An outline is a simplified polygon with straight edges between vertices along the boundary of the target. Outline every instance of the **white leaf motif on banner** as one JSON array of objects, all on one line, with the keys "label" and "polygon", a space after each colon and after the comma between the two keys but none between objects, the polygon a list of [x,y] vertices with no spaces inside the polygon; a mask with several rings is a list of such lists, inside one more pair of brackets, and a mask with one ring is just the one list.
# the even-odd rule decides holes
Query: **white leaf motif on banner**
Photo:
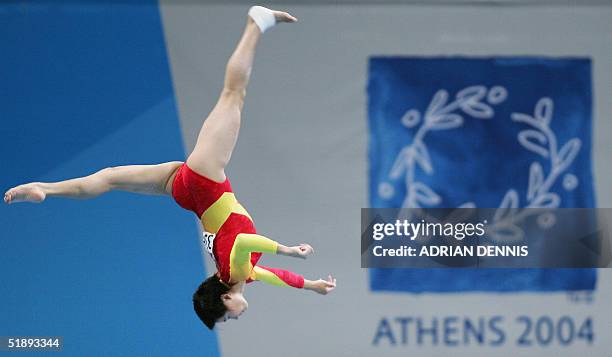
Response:
[{"label": "white leaf motif on banner", "polygon": [[581,145],[581,141],[577,138],[573,138],[566,143],[559,151],[557,155],[557,161],[558,169],[563,170],[570,166],[570,165],[574,160],[580,149]]},{"label": "white leaf motif on banner", "polygon": [[412,186],[413,193],[415,198],[418,203],[429,205],[435,205],[439,204],[441,200],[440,196],[435,193],[431,188],[424,184],[420,182],[414,182]]},{"label": "white leaf motif on banner", "polygon": [[463,106],[462,109],[468,114],[476,118],[483,119],[489,119],[493,117],[494,113],[493,109],[489,105],[482,103],[475,102],[468,105]]},{"label": "white leaf motif on banner", "polygon": [[456,98],[466,102],[469,101],[477,102],[484,98],[487,92],[487,87],[480,85],[473,86],[467,87],[460,91],[456,94]]},{"label": "white leaf motif on banner", "polygon": [[511,119],[516,122],[522,122],[527,124],[538,130],[540,129],[541,125],[536,119],[529,115],[520,113],[512,113],[511,115]]},{"label": "white leaf motif on banner", "polygon": [[426,173],[431,174],[433,173],[433,169],[428,151],[424,144],[421,142],[419,142],[414,144],[414,157],[416,161],[419,165]]},{"label": "white leaf motif on banner", "polygon": [[578,179],[575,175],[571,174],[566,174],[563,179],[563,187],[568,191],[574,190],[578,185]]},{"label": "white leaf motif on banner", "polygon": [[407,166],[413,164],[412,151],[413,151],[412,147],[404,147],[400,152],[395,160],[390,172],[389,177],[392,179],[398,179],[406,169]]},{"label": "white leaf motif on banner", "polygon": [[558,208],[560,203],[560,198],[557,193],[547,192],[547,193],[540,195],[534,199],[534,201],[530,204],[529,208]]},{"label": "white leaf motif on banner", "polygon": [[552,99],[545,97],[539,100],[536,105],[534,112],[535,119],[542,123],[544,125],[548,126],[552,118],[553,109],[554,105]]},{"label": "white leaf motif on banner", "polygon": [[402,118],[401,121],[404,126],[408,128],[411,128],[419,124],[420,120],[420,113],[416,110],[413,109],[406,112]]},{"label": "white leaf motif on banner", "polygon": [[394,188],[390,183],[386,182],[382,182],[379,186],[378,189],[378,193],[381,197],[386,199],[391,198],[394,194]]},{"label": "white leaf motif on banner", "polygon": [[460,115],[456,114],[447,114],[445,115],[433,117],[429,125],[431,130],[443,130],[455,128],[461,126],[463,123],[463,119]]},{"label": "white leaf motif on banner", "polygon": [[547,212],[542,214],[537,217],[537,222],[540,227],[544,229],[548,229],[553,226],[556,222],[556,215],[550,212]]},{"label": "white leaf motif on banner", "polygon": [[548,159],[549,153],[546,147],[544,146],[547,142],[546,136],[537,130],[527,129],[519,132],[518,136],[518,140],[521,144],[525,148]]},{"label": "white leaf motif on banner", "polygon": [[438,112],[446,103],[448,99],[448,93],[446,90],[442,89],[436,92],[427,110],[426,111],[426,116],[429,116],[433,114]]},{"label": "white leaf motif on banner", "polygon": [[495,222],[504,220],[510,216],[510,217],[514,216],[517,209],[519,205],[519,201],[518,194],[515,190],[509,190],[504,197],[499,207],[495,212],[493,219]]},{"label": "white leaf motif on banner", "polygon": [[457,93],[456,97],[462,110],[467,114],[475,118],[484,119],[488,119],[493,117],[494,113],[493,109],[489,105],[480,101],[487,95],[487,87],[479,85],[466,88]]},{"label": "white leaf motif on banner", "polygon": [[543,168],[539,162],[533,162],[530,167],[529,176],[527,197],[528,201],[533,200],[538,190],[541,186],[544,180]]},{"label": "white leaf motif on banner", "polygon": [[508,94],[507,91],[504,87],[498,86],[493,86],[489,91],[487,95],[487,100],[490,104],[495,105],[499,104],[502,102],[506,99]]},{"label": "white leaf motif on banner", "polygon": [[507,242],[516,242],[522,240],[524,236],[524,232],[518,225],[504,223],[506,224],[502,224],[494,225],[488,228],[488,234],[496,238],[497,240]]},{"label": "white leaf motif on banner", "polygon": [[475,202],[466,202],[455,209],[447,216],[445,217],[444,222],[459,223],[466,221],[470,217],[474,215],[476,207]]}]

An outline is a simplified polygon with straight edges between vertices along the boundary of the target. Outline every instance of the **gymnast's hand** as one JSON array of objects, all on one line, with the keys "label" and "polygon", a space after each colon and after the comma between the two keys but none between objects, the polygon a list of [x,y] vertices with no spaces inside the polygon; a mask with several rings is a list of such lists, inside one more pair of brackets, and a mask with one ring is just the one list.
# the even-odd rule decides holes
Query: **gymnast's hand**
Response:
[{"label": "gymnast's hand", "polygon": [[327,280],[320,279],[316,281],[305,280],[304,285],[304,289],[311,290],[322,295],[326,295],[335,289],[336,285],[336,279],[329,275]]},{"label": "gymnast's hand", "polygon": [[304,259],[310,254],[314,253],[314,249],[308,244],[303,243],[297,246],[289,247],[279,244],[278,245],[277,250],[277,254],[293,257]]},{"label": "gymnast's hand", "polygon": [[299,245],[290,248],[293,250],[294,254],[293,256],[298,258],[305,259],[307,258],[307,256],[314,253],[314,249],[308,244],[303,243]]}]

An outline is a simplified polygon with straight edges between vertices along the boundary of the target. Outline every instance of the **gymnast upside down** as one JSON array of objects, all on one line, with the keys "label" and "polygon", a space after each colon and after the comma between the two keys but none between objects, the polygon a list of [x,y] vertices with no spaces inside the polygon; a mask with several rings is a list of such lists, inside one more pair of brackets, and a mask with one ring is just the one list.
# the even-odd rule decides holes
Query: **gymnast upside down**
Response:
[{"label": "gymnast upside down", "polygon": [[194,149],[185,162],[169,162],[156,165],[135,165],[106,168],[89,176],[52,183],[33,182],[12,188],[5,193],[4,201],[9,204],[17,202],[41,202],[52,196],[83,199],[95,197],[112,190],[117,190],[148,194],[171,195],[180,206],[195,213],[201,220],[206,248],[216,263],[217,272],[204,280],[193,295],[194,310],[205,325],[212,330],[216,323],[238,318],[249,306],[244,296],[245,284],[257,280],[274,285],[308,289],[324,295],[336,288],[336,280],[330,276],[325,280],[310,281],[293,272],[257,265],[262,253],[277,254],[300,258],[304,258],[313,253],[313,248],[307,244],[289,247],[257,234],[251,217],[241,204],[237,201],[225,172],[237,140],[241,119],[241,114],[252,67],[256,46],[264,31],[280,22],[292,23],[298,20],[287,13],[256,6],[249,10],[246,28],[226,67],[224,86],[217,103],[203,124]]}]

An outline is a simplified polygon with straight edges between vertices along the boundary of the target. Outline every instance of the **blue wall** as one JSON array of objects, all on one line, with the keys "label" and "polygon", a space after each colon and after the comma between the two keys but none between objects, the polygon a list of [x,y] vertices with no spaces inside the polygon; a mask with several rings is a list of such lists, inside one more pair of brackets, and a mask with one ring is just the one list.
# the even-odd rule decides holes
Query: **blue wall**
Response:
[{"label": "blue wall", "polygon": [[[60,335],[64,337],[63,355],[83,356],[134,355],[218,355],[217,338],[201,324],[192,309],[191,294],[205,275],[199,248],[197,226],[192,214],[182,210],[169,198],[121,193],[113,193],[88,201],[50,199],[42,204],[0,205],[0,335]],[[55,181],[88,174],[110,165],[157,163],[185,159],[157,4],[113,5],[100,3],[55,5],[49,1],[28,4],[0,4],[0,64],[2,71],[0,90],[0,144],[1,162],[0,189],[5,190],[20,183],[32,181]]]}]

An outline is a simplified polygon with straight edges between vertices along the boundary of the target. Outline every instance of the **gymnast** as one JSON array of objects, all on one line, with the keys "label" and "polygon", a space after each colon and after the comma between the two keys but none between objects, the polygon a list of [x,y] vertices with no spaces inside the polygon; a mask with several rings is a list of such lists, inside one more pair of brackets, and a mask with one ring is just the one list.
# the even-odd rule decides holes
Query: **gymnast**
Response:
[{"label": "gymnast", "polygon": [[54,196],[83,199],[95,197],[112,190],[117,190],[148,194],[170,195],[182,207],[193,212],[200,218],[204,233],[204,246],[216,263],[217,272],[203,281],[192,296],[195,313],[210,330],[216,323],[238,318],[249,306],[244,296],[245,284],[256,280],[279,286],[288,286],[310,290],[324,295],[336,288],[336,279],[329,275],[327,280],[308,280],[297,274],[284,270],[266,267],[257,263],[263,253],[278,254],[305,259],[314,249],[307,243],[289,247],[257,234],[253,221],[248,213],[235,197],[225,171],[236,143],[241,121],[241,114],[252,67],[256,46],[262,34],[277,23],[283,22],[288,23],[297,22],[296,18],[285,12],[275,11],[256,5],[249,10],[245,30],[226,67],[224,85],[217,103],[203,124],[194,149],[185,162],[169,162],[156,165],[134,165],[105,168],[89,176],[52,183],[33,182],[12,188],[5,193],[4,200],[7,204],[18,202],[42,202],[48,197]]}]

